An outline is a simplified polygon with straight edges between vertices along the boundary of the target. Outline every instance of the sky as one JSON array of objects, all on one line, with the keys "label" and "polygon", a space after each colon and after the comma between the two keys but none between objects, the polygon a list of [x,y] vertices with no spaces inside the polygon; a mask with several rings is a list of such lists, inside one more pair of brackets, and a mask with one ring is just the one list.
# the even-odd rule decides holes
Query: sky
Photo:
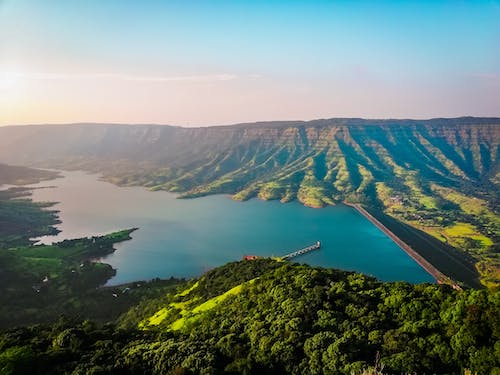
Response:
[{"label": "sky", "polygon": [[419,118],[471,116],[500,116],[500,1],[383,1],[319,1],[233,0],[229,1],[80,0],[0,0],[0,125],[83,122],[152,123],[191,126],[215,125],[266,120],[303,120],[337,117],[392,118]]}]

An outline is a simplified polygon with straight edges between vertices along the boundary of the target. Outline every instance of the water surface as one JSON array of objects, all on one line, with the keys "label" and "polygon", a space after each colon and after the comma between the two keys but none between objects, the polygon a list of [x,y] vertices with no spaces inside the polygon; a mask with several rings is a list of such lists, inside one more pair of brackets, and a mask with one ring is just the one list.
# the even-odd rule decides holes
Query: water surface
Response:
[{"label": "water surface", "polygon": [[228,262],[241,259],[243,255],[249,254],[265,256],[282,255],[309,245],[320,239],[322,243],[321,249],[295,259],[316,266],[331,267],[362,272],[386,281],[404,280],[416,283],[434,281],[432,277],[390,239],[356,210],[343,205],[321,209],[307,208],[296,202],[282,204],[277,201],[266,202],[255,199],[245,202],[236,202],[223,195],[217,195],[194,199],[176,199],[176,195],[168,192],[151,192],[141,187],[120,187],[98,180],[97,176],[79,172],[63,172],[65,177],[32,186],[55,186],[51,188],[34,190],[33,199],[39,201],[56,201],[62,223],[58,227],[62,232],[55,236],[47,236],[40,239],[45,243],[67,239],[107,233],[118,230],[136,227],[141,228],[132,234],[133,239],[116,245],[117,251],[103,260],[118,269],[117,274],[109,283],[115,284],[158,277],[191,277],[198,276],[205,271]]}]

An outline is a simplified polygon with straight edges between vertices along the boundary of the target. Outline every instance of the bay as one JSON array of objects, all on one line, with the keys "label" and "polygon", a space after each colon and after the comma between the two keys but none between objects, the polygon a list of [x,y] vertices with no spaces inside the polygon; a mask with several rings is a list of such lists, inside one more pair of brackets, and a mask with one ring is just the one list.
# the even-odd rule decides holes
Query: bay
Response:
[{"label": "bay", "polygon": [[57,227],[62,231],[56,236],[39,237],[41,243],[49,243],[68,239],[109,233],[113,231],[135,227],[140,229],[132,233],[132,240],[117,244],[117,251],[102,260],[117,269],[117,275],[107,283],[113,285],[138,280],[147,280],[157,277],[195,277],[210,269],[231,261],[241,260],[244,255],[279,256],[312,244],[319,240],[322,245],[321,249],[299,257],[294,260],[316,266],[331,267],[362,272],[385,281],[434,282],[433,278],[387,236],[353,208],[341,205],[319,209],[306,208],[297,202],[283,204],[277,201],[263,201],[255,199],[239,203],[222,194],[193,199],[177,199],[176,194],[160,191],[152,192],[140,187],[121,187],[99,180],[98,176],[78,171],[61,173],[65,177],[31,186],[52,186],[44,189],[35,189],[33,195],[35,201],[59,202],[54,208],[59,210],[62,223]]}]

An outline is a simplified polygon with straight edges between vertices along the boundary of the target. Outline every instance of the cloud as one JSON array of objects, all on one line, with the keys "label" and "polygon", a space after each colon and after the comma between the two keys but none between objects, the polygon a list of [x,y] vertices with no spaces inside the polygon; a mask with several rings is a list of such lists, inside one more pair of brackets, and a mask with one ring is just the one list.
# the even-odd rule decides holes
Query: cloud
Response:
[{"label": "cloud", "polygon": [[76,74],[66,73],[28,72],[0,72],[0,77],[8,77],[12,79],[45,80],[80,80],[95,79],[118,80],[124,81],[147,82],[207,82],[228,81],[237,79],[239,76],[232,74],[217,74],[195,75],[183,75],[161,76],[135,75],[108,73],[78,73]]},{"label": "cloud", "polygon": [[121,79],[131,81],[157,82],[173,82],[177,81],[200,82],[225,81],[233,80],[238,78],[238,76],[231,74],[216,74],[214,75],[202,75],[180,76],[142,76],[128,75],[120,76]]}]

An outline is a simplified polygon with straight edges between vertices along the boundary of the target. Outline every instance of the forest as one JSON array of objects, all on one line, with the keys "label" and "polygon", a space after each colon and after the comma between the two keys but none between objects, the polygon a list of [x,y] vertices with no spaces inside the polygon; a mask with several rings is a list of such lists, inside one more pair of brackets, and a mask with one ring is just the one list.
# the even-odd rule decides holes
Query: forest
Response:
[{"label": "forest", "polygon": [[445,285],[394,283],[383,283],[361,274],[264,259],[231,263],[210,271],[197,280],[193,280],[160,297],[144,300],[115,321],[102,325],[89,320],[79,321],[61,319],[52,324],[17,328],[4,331],[0,337],[0,369],[5,373],[145,374],[216,374],[220,373],[319,374],[388,374],[413,373],[460,374],[466,370],[476,374],[498,374],[500,370],[500,294],[485,290],[456,291]]}]

